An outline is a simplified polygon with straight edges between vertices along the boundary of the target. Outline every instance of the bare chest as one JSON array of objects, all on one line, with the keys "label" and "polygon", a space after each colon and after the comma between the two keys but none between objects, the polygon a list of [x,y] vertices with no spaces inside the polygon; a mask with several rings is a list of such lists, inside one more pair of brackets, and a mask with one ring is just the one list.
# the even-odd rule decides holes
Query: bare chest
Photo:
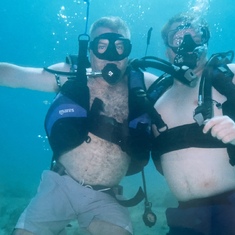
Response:
[{"label": "bare chest", "polygon": [[[65,167],[67,171],[72,177],[78,181],[83,181],[87,184],[96,185],[102,185],[111,186],[119,183],[126,173],[130,160],[126,153],[122,151],[120,147],[115,144],[90,133],[89,134],[91,141],[88,143],[84,142],[83,144],[62,156],[60,160]],[[94,83],[89,84],[90,92],[90,105],[92,106],[96,97],[102,101],[102,108],[100,114],[116,119],[120,123],[127,119],[128,111],[128,92],[126,84],[119,84],[116,86],[110,87],[105,84],[101,84],[95,81]],[[105,132],[109,131],[105,126],[102,126],[102,130]]]},{"label": "bare chest", "polygon": [[127,85],[125,84],[117,84],[119,85],[102,87],[98,86],[92,86],[90,98],[90,101],[91,105],[92,105],[96,97],[102,101],[103,105],[102,110],[102,114],[106,115],[107,116],[115,118],[118,122],[123,122],[126,118],[127,120],[128,110],[128,92]]},{"label": "bare chest", "polygon": [[[189,88],[180,90],[175,89],[169,90],[159,99],[155,106],[157,110],[161,115],[163,119],[167,124],[169,128],[177,126],[191,123],[195,122],[193,118],[195,110],[198,105],[198,88]],[[219,93],[214,89],[212,89],[212,97],[213,115],[217,116],[222,114],[222,109],[217,107],[216,104],[225,102],[226,98]]]}]

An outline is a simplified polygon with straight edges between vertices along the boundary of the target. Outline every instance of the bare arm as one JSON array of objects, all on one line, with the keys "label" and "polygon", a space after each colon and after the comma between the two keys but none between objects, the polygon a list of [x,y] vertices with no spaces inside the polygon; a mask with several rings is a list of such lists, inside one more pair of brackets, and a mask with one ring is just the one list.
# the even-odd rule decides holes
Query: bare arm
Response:
[{"label": "bare arm", "polygon": [[[52,74],[47,72],[42,68],[23,67],[7,63],[0,63],[0,85],[15,88],[24,88],[48,92],[54,92],[58,90],[58,87],[56,82],[55,75]],[[69,71],[69,66],[64,63],[59,63],[49,67],[51,68],[51,69],[63,71]],[[61,83],[63,84],[67,79],[68,78],[62,77],[61,78]]]},{"label": "bare arm", "polygon": [[[204,127],[203,132],[206,133],[210,131],[211,131],[212,136],[215,137],[225,143],[229,143],[235,145],[235,123],[232,119],[227,116],[218,116],[220,117],[215,117],[209,120]],[[235,64],[230,64],[228,65],[231,71],[235,74]],[[235,75],[233,78],[233,82],[235,85]]]},{"label": "bare arm", "polygon": [[227,116],[218,116],[211,118],[206,124],[203,129],[204,134],[209,132],[207,131],[211,131],[212,136],[220,140],[224,143],[229,143],[233,145],[235,145],[235,124],[233,120]]}]

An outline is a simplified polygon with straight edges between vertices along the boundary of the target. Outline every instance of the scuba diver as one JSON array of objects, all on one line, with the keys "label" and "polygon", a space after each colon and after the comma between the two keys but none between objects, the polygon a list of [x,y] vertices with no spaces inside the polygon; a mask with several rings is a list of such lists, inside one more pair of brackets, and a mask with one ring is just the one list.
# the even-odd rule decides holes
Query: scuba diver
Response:
[{"label": "scuba diver", "polygon": [[166,54],[170,62],[176,66],[191,68],[196,76],[192,83],[178,77],[170,83],[171,87],[165,90],[154,105],[165,125],[165,129],[154,128],[154,140],[152,152],[152,157],[157,170],[164,175],[170,189],[178,201],[178,208],[167,208],[166,213],[169,230],[168,235],[204,235],[235,234],[235,132],[235,65],[231,64],[233,57],[233,52],[215,54],[208,60],[207,55],[208,43],[210,36],[209,28],[205,20],[186,13],[181,13],[171,18],[162,29],[162,37],[166,46]]},{"label": "scuba diver", "polygon": [[[142,106],[138,103],[135,90],[140,85],[144,89],[148,82],[156,79],[155,75],[132,70],[128,65],[128,57],[131,51],[130,31],[125,22],[118,17],[102,17],[92,24],[89,35],[81,35],[81,44],[85,44],[85,48],[79,48],[80,57],[69,56],[65,63],[59,63],[46,68],[35,68],[23,67],[7,63],[0,63],[0,69],[1,85],[16,88],[24,88],[49,92],[58,92],[49,109],[45,119],[45,127],[49,142],[53,152],[53,156],[51,169],[43,171],[42,177],[38,191],[20,217],[13,232],[14,235],[24,235],[35,234],[39,235],[60,234],[65,234],[67,225],[73,220],[77,220],[83,234],[102,235],[130,235],[133,231],[129,213],[126,207],[134,205],[136,201],[120,200],[122,196],[118,186],[124,176],[138,173],[149,161],[149,146],[151,135],[149,118]],[[90,63],[86,57],[87,48],[86,47],[88,40],[91,69],[86,68]],[[137,203],[144,198],[139,190],[136,197]],[[119,201],[115,195],[119,195]]]}]

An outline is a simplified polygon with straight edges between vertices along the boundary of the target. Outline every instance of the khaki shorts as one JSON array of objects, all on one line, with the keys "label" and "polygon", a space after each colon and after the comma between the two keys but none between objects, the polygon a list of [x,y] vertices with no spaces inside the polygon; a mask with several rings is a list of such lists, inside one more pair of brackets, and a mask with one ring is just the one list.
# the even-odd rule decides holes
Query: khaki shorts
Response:
[{"label": "khaki shorts", "polygon": [[67,175],[60,176],[59,174],[48,170],[43,172],[41,181],[36,196],[31,201],[20,217],[15,227],[16,228],[24,229],[36,234],[39,235],[65,234],[65,228],[71,220],[77,220],[81,228],[87,228],[93,219],[96,219],[114,224],[123,228],[133,234],[130,217],[127,208],[122,206],[111,196],[105,193],[91,189],[80,184]]}]

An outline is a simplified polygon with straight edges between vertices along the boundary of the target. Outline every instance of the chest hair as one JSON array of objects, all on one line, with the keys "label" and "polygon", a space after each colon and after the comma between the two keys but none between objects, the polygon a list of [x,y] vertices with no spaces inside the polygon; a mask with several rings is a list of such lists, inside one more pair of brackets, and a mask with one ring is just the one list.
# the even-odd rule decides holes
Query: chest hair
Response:
[{"label": "chest hair", "polygon": [[115,118],[118,122],[123,122],[126,118],[127,120],[128,110],[128,89],[127,85],[124,81],[112,86],[111,85],[99,82],[99,81],[94,80],[89,84],[90,92],[90,104],[92,105],[93,102],[95,98],[98,98],[102,100],[104,104],[102,114],[106,115],[107,116]]}]

